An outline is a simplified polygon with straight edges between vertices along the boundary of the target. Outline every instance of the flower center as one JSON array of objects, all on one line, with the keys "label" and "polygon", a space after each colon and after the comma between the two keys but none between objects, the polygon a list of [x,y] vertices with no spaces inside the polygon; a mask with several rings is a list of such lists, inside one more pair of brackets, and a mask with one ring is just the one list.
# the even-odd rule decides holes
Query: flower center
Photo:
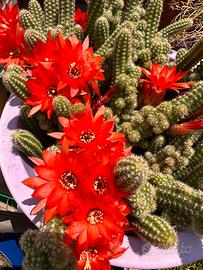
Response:
[{"label": "flower center", "polygon": [[94,181],[94,185],[93,183],[95,191],[100,195],[103,195],[107,193],[108,189],[107,190],[108,185],[106,180],[104,180],[106,179],[100,176],[98,176]]},{"label": "flower center", "polygon": [[47,95],[50,97],[52,97],[56,95],[57,93],[57,89],[53,87],[51,87],[47,89]]},{"label": "flower center", "polygon": [[93,141],[95,139],[95,135],[94,132],[93,132],[90,130],[85,130],[87,131],[83,131],[80,137],[80,140],[85,143],[89,143]]},{"label": "flower center", "polygon": [[62,174],[60,180],[59,180],[63,187],[67,189],[68,190],[74,190],[76,188],[78,180],[77,179],[73,173],[71,172],[66,172]]},{"label": "flower center", "polygon": [[98,209],[94,209],[92,210],[88,213],[87,220],[90,224],[94,225],[98,223],[102,223],[103,221],[103,217],[104,213],[100,210]]},{"label": "flower center", "polygon": [[70,64],[67,70],[68,73],[70,77],[74,79],[78,79],[80,78],[82,74],[82,70],[81,67],[74,62],[71,64]]},{"label": "flower center", "polygon": [[80,256],[80,260],[81,260],[85,261],[84,270],[90,270],[92,269],[91,265],[91,261],[97,256],[98,252],[96,249],[92,248],[88,248],[88,249],[82,252]]},{"label": "flower center", "polygon": [[18,48],[16,48],[8,54],[12,57],[18,57],[20,54],[20,49]]}]

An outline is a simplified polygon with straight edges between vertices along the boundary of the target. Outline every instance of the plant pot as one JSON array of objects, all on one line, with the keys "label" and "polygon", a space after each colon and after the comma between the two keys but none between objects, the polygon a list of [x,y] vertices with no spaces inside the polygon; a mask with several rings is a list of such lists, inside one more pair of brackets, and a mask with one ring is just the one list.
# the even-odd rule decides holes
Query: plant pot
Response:
[{"label": "plant pot", "polygon": [[[21,155],[18,151],[13,148],[12,139],[12,133],[17,129],[22,127],[19,115],[19,101],[12,96],[7,103],[3,112],[0,124],[0,163],[3,174],[10,191],[22,210],[35,225],[39,226],[42,215],[35,216],[29,215],[36,202],[36,199],[31,198],[32,190],[21,183],[21,181],[34,175],[33,168],[27,159]],[[179,242],[177,246],[167,250],[161,250],[147,243],[136,237],[129,237],[125,236],[123,246],[128,248],[124,254],[120,257],[111,261],[111,265],[123,267],[145,269],[153,269],[173,267],[193,262],[203,258],[203,238],[192,232],[182,232],[178,232]]]}]

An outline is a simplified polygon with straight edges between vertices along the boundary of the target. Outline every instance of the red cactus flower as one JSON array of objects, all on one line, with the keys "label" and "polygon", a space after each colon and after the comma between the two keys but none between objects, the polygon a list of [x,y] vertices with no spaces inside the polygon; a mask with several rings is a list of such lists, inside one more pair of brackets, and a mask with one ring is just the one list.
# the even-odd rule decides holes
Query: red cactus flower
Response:
[{"label": "red cactus flower", "polygon": [[101,245],[99,245],[94,247],[90,247],[82,251],[81,252],[78,256],[79,257],[78,262],[78,270],[90,269],[99,270],[110,270],[111,268],[109,261],[111,259],[117,258],[118,257],[122,255],[125,250],[125,249],[120,247],[114,246],[110,248],[106,248]]},{"label": "red cactus flower", "polygon": [[88,13],[86,12],[81,11],[80,7],[79,9],[78,7],[75,12],[75,16],[74,20],[76,24],[78,24],[83,28],[81,29],[86,30],[87,26]]},{"label": "red cactus flower", "polygon": [[65,89],[60,91],[58,88],[59,79],[57,73],[53,70],[44,68],[42,64],[41,66],[39,63],[38,67],[33,70],[31,79],[27,80],[26,84],[28,89],[30,90],[30,95],[28,99],[26,99],[24,103],[29,105],[34,106],[31,110],[30,112],[30,116],[40,110],[42,111],[46,111],[47,113],[49,120],[51,116],[53,111],[53,98],[58,95],[60,95],[64,96],[68,98],[70,97],[69,93],[70,92]]},{"label": "red cactus flower", "polygon": [[115,120],[112,118],[108,120],[104,120],[104,107],[100,108],[94,117],[91,108],[87,105],[85,112],[79,115],[75,116],[74,115],[69,119],[63,118],[59,118],[61,124],[64,128],[64,133],[53,133],[49,135],[59,139],[62,138],[62,144],[64,149],[70,147],[76,147],[77,151],[82,151],[86,155],[88,159],[91,159],[91,162],[99,162],[103,161],[103,165],[109,162],[114,163],[120,158],[125,156],[125,138],[123,134],[118,132],[113,132]]},{"label": "red cactus flower", "polygon": [[45,207],[45,211],[44,220],[48,221],[58,214],[63,215],[67,214],[69,211],[74,209],[80,203],[81,195],[80,189],[84,189],[84,170],[82,165],[81,167],[82,161],[79,156],[73,152],[66,155],[59,153],[53,153],[45,149],[42,156],[44,160],[38,160],[34,159],[36,164],[35,171],[37,176],[29,178],[22,182],[29,187],[36,189],[32,195],[32,197],[41,199],[40,201],[33,210],[31,214],[35,215]]},{"label": "red cactus flower", "polygon": [[11,2],[10,4],[5,4],[5,9],[1,8],[0,11],[0,64],[2,64],[6,65],[15,63],[16,64],[23,65],[25,56],[28,54],[28,47],[24,39],[24,31],[19,25],[19,20],[18,5],[16,4],[13,6]]},{"label": "red cactus flower", "polygon": [[100,56],[95,56],[92,48],[89,48],[89,41],[88,36],[83,43],[79,41],[74,35],[72,38],[65,41],[65,45],[62,51],[61,50],[61,55],[59,63],[59,68],[58,72],[62,75],[60,77],[61,81],[60,86],[61,89],[68,86],[70,90],[71,97],[78,95],[85,95],[89,94],[89,89],[92,88],[94,92],[100,95],[100,92],[96,81],[100,81],[104,80],[103,70],[101,69],[102,57]]},{"label": "red cactus flower", "polygon": [[176,124],[172,126],[171,126],[170,130],[172,134],[177,135],[184,135],[197,130],[203,129],[203,119],[198,120],[189,122],[187,122],[180,124]]},{"label": "red cactus flower", "polygon": [[144,79],[142,80],[143,84],[143,88],[139,98],[139,102],[140,106],[149,105],[157,106],[158,105],[163,101],[167,90],[172,90],[178,92],[179,92],[179,90],[189,89],[189,84],[192,82],[177,82],[180,80],[184,78],[188,73],[189,72],[177,72],[177,71],[176,67],[169,68],[168,66],[162,66],[159,64],[152,64],[151,62],[150,67],[150,71],[147,70],[143,68],[142,69],[143,74],[149,79]]},{"label": "red cactus flower", "polygon": [[[92,245],[99,244],[102,240],[103,245],[109,246],[109,242],[114,241],[115,237],[119,242],[121,246],[122,240],[123,242],[124,232],[123,227],[128,223],[125,217],[129,213],[129,209],[126,203],[116,201],[110,198],[103,200],[98,200],[98,196],[89,196],[84,199],[82,204],[78,204],[78,208],[73,214],[68,216],[63,219],[64,223],[68,223],[68,227],[65,232],[68,238],[68,239],[77,240],[77,247],[80,247],[84,249]],[[123,206],[126,210],[125,213],[120,210]]]}]

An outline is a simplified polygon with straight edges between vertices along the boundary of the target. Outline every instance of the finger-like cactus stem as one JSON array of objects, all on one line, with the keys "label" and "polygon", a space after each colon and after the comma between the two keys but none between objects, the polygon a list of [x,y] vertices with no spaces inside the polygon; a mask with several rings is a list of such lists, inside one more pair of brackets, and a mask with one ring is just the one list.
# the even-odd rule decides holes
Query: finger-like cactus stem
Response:
[{"label": "finger-like cactus stem", "polygon": [[150,49],[152,44],[152,39],[154,38],[158,28],[162,11],[163,9],[163,0],[150,0],[150,1],[147,7],[146,14],[146,18],[147,24],[145,40],[145,46]]},{"label": "finger-like cactus stem", "polygon": [[30,46],[32,49],[36,44],[37,40],[40,40],[45,43],[46,41],[46,36],[37,30],[33,29],[29,29],[25,31],[25,35],[24,36],[26,41]]},{"label": "finger-like cactus stem", "polygon": [[137,232],[140,236],[148,241],[152,244],[158,247],[163,249],[167,249],[173,246],[177,243],[177,236],[175,231],[173,228],[167,221],[160,217],[153,215],[148,215],[137,219],[137,221],[133,223],[136,227]]},{"label": "finger-like cactus stem", "polygon": [[114,69],[114,74],[115,82],[119,76],[119,75],[124,74],[127,68],[128,63],[131,59],[132,53],[132,36],[130,31],[126,28],[124,28],[118,38],[117,38],[114,50],[114,65],[113,63]]},{"label": "finger-like cactus stem", "polygon": [[130,15],[135,11],[137,11],[136,7],[137,9],[137,6],[142,2],[139,0],[128,0],[126,3],[125,8],[123,14],[123,20],[128,20]]},{"label": "finger-like cactus stem", "polygon": [[77,23],[74,27],[74,33],[77,37],[78,39],[82,41],[84,37],[84,33],[82,27],[78,24]]},{"label": "finger-like cactus stem", "polygon": [[61,25],[64,27],[68,24],[70,32],[71,32],[70,35],[73,34],[74,26],[74,20],[75,4],[75,0],[61,0],[59,1],[60,5],[60,18],[59,20]]},{"label": "finger-like cactus stem", "polygon": [[19,98],[19,99],[24,101],[24,100],[28,98],[29,94],[29,91],[27,87],[26,86],[26,80],[25,78],[20,76],[19,74],[11,72],[6,72],[3,77],[3,80],[4,84],[9,91]]},{"label": "finger-like cactus stem", "polygon": [[180,214],[174,210],[175,211],[170,211],[166,209],[164,209],[164,211],[161,216],[172,225],[175,226],[176,226],[177,229],[187,230],[191,230],[192,229],[192,225],[193,219],[191,216],[187,215]]},{"label": "finger-like cactus stem", "polygon": [[37,18],[34,17],[30,11],[24,9],[20,11],[20,19],[21,23],[25,29],[35,29],[40,31],[41,29],[41,27],[38,21],[37,22]]},{"label": "finger-like cactus stem", "polygon": [[202,59],[203,51],[203,38],[202,36],[193,47],[177,62],[177,68],[180,70],[189,70],[193,67]]},{"label": "finger-like cactus stem", "polygon": [[115,170],[116,182],[117,186],[121,188],[123,191],[130,192],[135,192],[137,188],[141,187],[146,181],[148,176],[148,171],[149,171],[147,162],[142,157],[133,155],[131,155],[126,158],[121,160],[120,160],[116,166]]},{"label": "finger-like cactus stem", "polygon": [[98,18],[95,24],[94,33],[95,48],[96,50],[100,48],[105,42],[108,38],[110,33],[110,26],[108,21],[106,17],[103,16]]},{"label": "finger-like cactus stem", "polygon": [[183,183],[176,180],[171,176],[160,174],[154,173],[150,173],[148,180],[152,184],[156,187],[157,193],[157,201],[160,206],[167,209],[174,210],[178,211],[186,215],[196,216],[199,217],[203,215],[203,193],[194,189]]},{"label": "finger-like cactus stem", "polygon": [[161,31],[162,37],[167,38],[171,37],[171,36],[188,28],[192,26],[193,24],[193,20],[189,18],[185,18],[187,19],[180,19],[180,20],[173,23],[169,25],[163,29]]},{"label": "finger-like cactus stem", "polygon": [[12,138],[13,142],[13,143],[17,149],[25,154],[25,155],[30,156],[41,157],[42,151],[43,151],[43,147],[40,141],[31,133],[29,131],[23,130],[19,129],[21,130],[18,130],[14,133]]},{"label": "finger-like cactus stem", "polygon": [[146,216],[147,215],[154,212],[156,209],[156,191],[155,187],[148,183],[145,183],[142,187],[132,195],[129,197],[128,198],[128,202],[130,205],[132,210],[132,214],[135,218],[138,217]]},{"label": "finger-like cactus stem", "polygon": [[70,117],[70,109],[71,105],[70,101],[66,98],[62,96],[56,96],[53,100],[53,104],[54,110],[57,116],[62,116],[68,118]]},{"label": "finger-like cactus stem", "polygon": [[76,263],[73,255],[71,250],[63,241],[59,240],[55,234],[48,231],[34,231],[28,230],[30,231],[25,232],[20,241],[21,248],[25,252],[25,256],[24,260],[23,265],[25,269],[36,270],[34,269],[43,270],[52,270],[56,269],[56,265],[59,270],[66,270],[64,269],[76,270]]},{"label": "finger-like cactus stem", "polygon": [[29,3],[29,10],[34,17],[37,21],[40,26],[43,26],[45,21],[44,11],[43,10],[41,6],[37,0],[30,0]]},{"label": "finger-like cactus stem", "polygon": [[17,74],[20,75],[23,71],[24,73],[24,69],[20,66],[16,64],[10,64],[7,69],[7,72],[11,73],[14,72],[12,73]]},{"label": "finger-like cactus stem", "polygon": [[[59,0],[45,0],[44,3],[45,20],[45,25],[47,28],[56,26],[58,23],[59,7]],[[68,13],[68,10],[67,11]]]}]

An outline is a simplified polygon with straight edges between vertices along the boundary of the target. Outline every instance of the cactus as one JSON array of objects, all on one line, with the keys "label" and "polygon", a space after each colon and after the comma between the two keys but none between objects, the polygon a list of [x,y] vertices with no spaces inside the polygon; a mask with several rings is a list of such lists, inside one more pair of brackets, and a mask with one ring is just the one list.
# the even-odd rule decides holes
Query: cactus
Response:
[{"label": "cactus", "polygon": [[148,176],[148,166],[146,162],[142,157],[132,155],[120,161],[119,161],[115,169],[116,182],[117,186],[121,188],[124,191],[129,192],[133,192],[138,188],[142,186],[146,181]]},{"label": "cactus", "polygon": [[137,221],[133,222],[133,224],[136,228],[137,233],[143,238],[150,242],[152,244],[158,247],[163,249],[167,249],[173,246],[177,243],[177,238],[175,230],[170,225],[169,223],[162,218],[154,215],[148,215],[140,218],[139,217]]},{"label": "cactus", "polygon": [[142,2],[139,0],[130,0],[128,1],[127,1],[124,12],[123,13],[123,18],[121,19],[126,20],[128,20],[130,15],[135,11],[136,11],[137,6]]},{"label": "cactus", "polygon": [[25,31],[25,36],[24,34],[26,42],[30,45],[31,49],[32,47],[33,49],[36,44],[37,40],[40,40],[45,43],[46,41],[46,36],[37,30],[33,29],[29,29]]},{"label": "cactus", "polygon": [[43,27],[44,25],[45,19],[44,12],[41,6],[37,0],[30,0],[28,6],[29,10],[33,16],[37,21],[40,26]]},{"label": "cactus", "polygon": [[188,28],[192,26],[193,24],[193,20],[189,18],[185,18],[187,19],[180,19],[180,20],[173,23],[161,30],[162,37],[167,38],[171,37],[171,36]]},{"label": "cactus", "polygon": [[138,191],[137,191],[132,195],[128,198],[128,203],[130,204],[132,211],[132,215],[136,218],[142,217],[154,212],[156,209],[156,190],[151,184],[147,183],[146,183],[141,187],[140,187]]},{"label": "cactus", "polygon": [[185,215],[177,213],[173,210],[169,211],[168,209],[164,209],[164,210],[161,216],[162,217],[168,222],[172,225],[179,229],[190,231],[191,231],[192,227],[193,219],[194,218],[188,215]]},{"label": "cactus", "polygon": [[22,152],[26,155],[28,156],[41,157],[43,149],[43,147],[41,143],[33,134],[28,131],[20,129],[16,131],[15,132],[12,137],[13,143],[18,150]]},{"label": "cactus", "polygon": [[150,0],[149,4],[146,11],[146,18],[147,24],[148,26],[146,30],[145,43],[146,48],[151,48],[152,40],[154,37],[157,31],[160,20],[161,15],[163,7],[163,0]]},{"label": "cactus", "polygon": [[14,64],[10,64],[7,69],[7,72],[12,73],[13,71],[14,74],[18,74],[19,75],[24,72],[24,70],[21,66]]},{"label": "cactus", "polygon": [[33,269],[46,270],[52,270],[56,269],[63,270],[68,269],[72,270],[76,270],[76,263],[72,253],[69,247],[63,242],[58,239],[55,234],[48,231],[35,231],[29,230],[24,233],[20,241],[21,248],[25,253],[25,258],[22,266],[26,269],[35,270]]},{"label": "cactus", "polygon": [[110,34],[110,26],[108,20],[103,16],[98,18],[95,24],[94,33],[95,39],[95,48],[96,50],[100,48],[105,42],[108,38]]},{"label": "cactus", "polygon": [[60,24],[64,27],[68,27],[69,29],[69,34],[72,35],[74,31],[74,17],[75,5],[75,1],[73,0],[68,0],[70,1],[65,0],[61,0],[59,1],[60,7],[60,13],[59,20]]},{"label": "cactus", "polygon": [[200,217],[203,213],[203,193],[194,189],[183,183],[176,180],[171,176],[170,177],[166,175],[154,173],[150,173],[148,180],[151,184],[155,186],[157,191],[157,201],[160,206],[171,210],[175,209],[180,212],[186,215],[192,215],[190,216]]},{"label": "cactus", "polygon": [[68,118],[70,117],[70,109],[71,105],[70,101],[66,98],[62,96],[56,96],[53,100],[53,102],[54,110],[57,116],[62,116]]},{"label": "cactus", "polygon": [[11,72],[7,71],[3,76],[3,82],[5,86],[6,86],[8,90],[21,100],[23,100],[23,101],[27,99],[29,95],[29,91],[27,87],[26,86],[26,78],[21,76],[17,73],[15,72]]},{"label": "cactus", "polygon": [[21,10],[20,13],[20,17],[21,23],[25,29],[31,29],[29,28],[33,29],[41,31],[39,30],[41,30],[40,21],[36,20],[38,19],[34,17],[30,11],[26,10]]},{"label": "cactus", "polygon": [[127,66],[128,62],[131,60],[132,48],[132,36],[129,30],[125,28],[121,31],[121,33],[117,39],[114,51],[115,51],[114,58],[114,72],[115,82],[119,76],[120,75],[125,73]]},{"label": "cactus", "polygon": [[45,25],[47,28],[56,26],[58,22],[59,8],[59,0],[45,0],[44,3],[45,22]]},{"label": "cactus", "polygon": [[200,38],[198,42],[177,62],[177,68],[181,70],[188,70],[195,66],[195,65],[199,63],[199,62],[202,58],[203,52],[203,37],[201,38]]}]

